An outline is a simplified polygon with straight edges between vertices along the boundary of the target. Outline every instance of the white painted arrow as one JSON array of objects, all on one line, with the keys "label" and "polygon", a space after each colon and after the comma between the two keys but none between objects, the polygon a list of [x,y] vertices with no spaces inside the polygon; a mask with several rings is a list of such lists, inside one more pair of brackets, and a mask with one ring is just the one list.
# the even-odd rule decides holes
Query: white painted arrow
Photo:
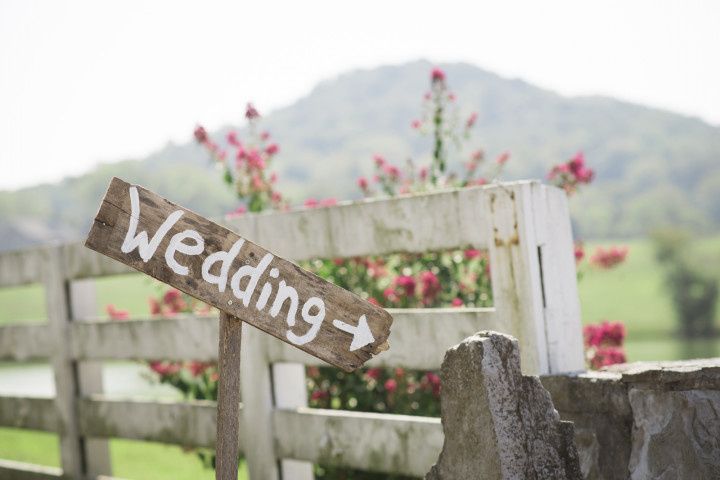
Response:
[{"label": "white painted arrow", "polygon": [[360,318],[357,326],[353,326],[337,319],[333,321],[333,325],[337,328],[353,335],[353,339],[350,346],[349,350],[354,351],[374,342],[375,340],[367,323],[366,315],[362,315]]}]

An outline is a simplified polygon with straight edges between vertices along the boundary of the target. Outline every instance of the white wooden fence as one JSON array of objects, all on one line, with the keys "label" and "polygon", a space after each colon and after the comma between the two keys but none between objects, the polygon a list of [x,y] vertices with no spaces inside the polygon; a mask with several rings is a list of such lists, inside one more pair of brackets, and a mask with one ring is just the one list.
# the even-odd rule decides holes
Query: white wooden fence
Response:
[{"label": "white wooden fence", "polygon": [[[581,326],[567,198],[562,191],[533,182],[517,182],[416,196],[349,203],[330,208],[246,216],[230,222],[229,227],[280,256],[297,260],[447,249],[459,247],[487,248],[490,259],[494,309],[395,309],[390,350],[371,360],[369,365],[438,369],[446,349],[479,330],[489,329],[510,333],[519,339],[525,373],[548,373],[583,369]],[[129,268],[76,244],[0,254],[0,288],[40,282],[44,286],[48,324],[0,326],[0,359],[19,361],[49,357],[55,373],[56,398],[0,397],[0,425],[59,433],[62,470],[0,460],[0,478],[91,478],[111,474],[107,438],[124,438],[212,448],[215,440],[215,406],[213,402],[153,402],[103,397],[99,361],[113,359],[214,360],[217,354],[218,325],[216,317],[184,317],[123,322],[87,321],[96,311],[92,278],[129,272]],[[419,476],[424,475],[438,455],[444,441],[439,418],[308,409],[303,365],[318,365],[319,361],[246,325],[243,333],[241,445],[252,479],[312,479],[311,462]]]}]

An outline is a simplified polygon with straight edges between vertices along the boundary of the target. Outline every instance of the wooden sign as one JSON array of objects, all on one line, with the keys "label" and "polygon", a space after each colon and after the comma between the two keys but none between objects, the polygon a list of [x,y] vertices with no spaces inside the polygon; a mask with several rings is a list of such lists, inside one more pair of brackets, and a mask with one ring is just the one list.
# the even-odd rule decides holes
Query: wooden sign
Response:
[{"label": "wooden sign", "polygon": [[354,370],[378,353],[388,348],[388,340],[392,318],[386,311],[268,251],[231,231],[150,191],[113,177],[85,243],[87,247],[126,264],[252,325],[325,361],[346,371]]}]

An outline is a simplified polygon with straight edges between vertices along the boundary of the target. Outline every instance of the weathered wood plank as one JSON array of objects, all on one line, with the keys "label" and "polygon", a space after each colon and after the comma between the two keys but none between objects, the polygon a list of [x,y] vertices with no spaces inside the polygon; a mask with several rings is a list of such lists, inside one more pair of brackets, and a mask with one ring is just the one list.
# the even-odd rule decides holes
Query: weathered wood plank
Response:
[{"label": "weathered wood plank", "polygon": [[72,325],[72,350],[75,358],[83,360],[96,359],[155,360],[187,360],[210,361],[217,360],[218,320],[217,314],[210,316],[183,316],[154,319],[119,321],[78,322]]},{"label": "weathered wood plank", "polygon": [[42,247],[4,252],[0,253],[0,288],[5,287],[16,286],[34,283],[40,283],[42,280],[42,264],[46,247]]},{"label": "weathered wood plank", "polygon": [[22,397],[0,396],[0,426],[4,427],[28,429],[44,431],[57,431],[58,427],[57,416],[52,398]]},{"label": "weathered wood plank", "polygon": [[[113,178],[86,240],[86,246],[117,260],[191,295],[280,339],[347,371],[354,370],[373,356],[387,349],[392,318],[386,311],[268,251],[228,230],[141,187]],[[299,314],[304,322],[296,322]]]},{"label": "weathered wood plank", "polygon": [[221,311],[219,320],[220,328],[218,352],[219,358],[219,378],[217,408],[216,457],[215,473],[217,480],[237,480],[238,472],[239,448],[238,430],[239,426],[240,394],[240,365],[242,322],[238,319]]},{"label": "weathered wood plank", "polygon": [[[214,447],[216,431],[216,403],[209,401],[175,402],[171,401],[144,401],[128,399],[106,399],[96,396],[91,398],[81,399],[78,404],[81,431],[83,435],[100,438],[120,438],[167,443],[198,447]],[[240,426],[242,450],[243,432]]]},{"label": "weathered wood plank", "polygon": [[[445,249],[472,245],[481,249],[489,244],[486,230],[471,227],[487,221],[487,216],[478,205],[484,205],[483,199],[496,185],[423,195],[340,203],[337,207],[251,215],[219,223],[254,242],[265,246],[279,255],[296,261],[317,258],[349,257],[364,255],[378,255],[395,252],[421,252],[433,249]],[[81,242],[72,242],[62,246],[64,271],[69,279],[104,276],[133,272],[133,269],[97,253],[88,251]],[[41,282],[42,247],[0,253],[0,287]]]},{"label": "weathered wood plank", "polygon": [[316,258],[342,258],[365,255],[377,255],[396,252],[420,252],[453,248],[472,245],[479,248],[487,246],[489,238],[485,230],[475,227],[487,221],[487,216],[482,208],[487,190],[497,188],[493,186],[488,186],[388,199],[365,200],[358,202],[344,202],[335,207],[244,216],[225,223],[229,228],[281,255],[296,260]]},{"label": "weathered wood plank", "polygon": [[443,435],[440,418],[436,418],[300,408],[296,410],[276,410],[273,414],[273,423],[278,456],[314,462],[327,465],[335,465],[374,471],[423,477],[436,460],[443,444]]},{"label": "weathered wood plank", "polygon": [[[180,316],[155,320],[108,321],[96,322],[77,322],[72,325],[72,351],[75,359],[86,360],[90,359],[187,360],[213,361],[217,359],[218,324],[217,316]],[[504,332],[508,330],[500,321],[494,309],[475,308],[471,309],[445,308],[441,309],[400,309],[390,310],[395,320],[391,337],[393,348],[368,362],[372,366],[403,366],[422,369],[435,369],[439,367],[446,349],[480,330],[494,330]],[[311,365],[323,365],[319,360],[273,338],[258,338],[260,342],[267,343],[268,357],[271,362],[293,362]]]},{"label": "weathered wood plank", "polygon": [[41,359],[50,357],[53,349],[53,343],[54,339],[51,335],[47,324],[29,324],[19,325],[8,325],[0,326],[0,359],[5,360],[23,361],[33,359]]},{"label": "weathered wood plank", "polygon": [[62,478],[62,470],[59,468],[0,459],[0,478],[6,480],[57,480]]},{"label": "weathered wood plank", "polygon": [[[394,320],[391,340],[393,347],[382,355],[372,359],[365,365],[375,367],[393,367],[400,366],[416,369],[439,369],[446,350],[471,335],[481,330],[507,331],[508,327],[502,324],[494,309],[405,309],[391,310]],[[268,355],[271,362],[297,362],[309,365],[322,365],[315,359],[270,338],[266,340]]]}]

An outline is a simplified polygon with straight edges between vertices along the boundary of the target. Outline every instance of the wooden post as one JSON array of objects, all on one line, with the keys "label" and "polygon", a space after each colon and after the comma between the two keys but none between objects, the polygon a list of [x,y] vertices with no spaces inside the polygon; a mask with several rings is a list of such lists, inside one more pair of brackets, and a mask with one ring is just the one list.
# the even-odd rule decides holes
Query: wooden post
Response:
[{"label": "wooden post", "polygon": [[250,479],[275,480],[281,479],[275,450],[273,416],[273,397],[272,370],[268,358],[266,342],[268,341],[267,335],[245,323],[242,373],[241,380],[242,386],[243,414],[243,435],[252,441],[243,442],[244,450]]},{"label": "wooden post", "polygon": [[[70,283],[70,317],[73,322],[90,320],[97,315],[97,299],[94,279],[84,279]],[[111,475],[112,471],[108,439],[86,438],[83,444],[84,454],[87,465],[87,474],[90,479],[102,475]],[[99,360],[77,363],[79,395],[86,396],[103,392],[103,364]]]},{"label": "wooden post", "polygon": [[581,370],[583,366],[579,303],[568,210],[563,192],[536,182],[519,182],[513,184],[497,186],[489,190],[487,210],[490,214],[489,229],[489,253],[494,306],[502,324],[508,326],[506,331],[519,339],[523,372],[527,374],[543,374]]},{"label": "wooden post", "polygon": [[[272,367],[272,373],[275,408],[280,409],[294,409],[308,406],[307,399],[307,390],[305,368],[304,364],[288,363],[274,363]],[[280,459],[280,472],[282,480],[313,480],[314,478],[312,462],[301,461],[292,459]]]},{"label": "wooden post", "polygon": [[220,311],[219,346],[218,352],[219,358],[219,383],[217,407],[216,454],[216,480],[237,480],[238,476],[239,441],[238,437],[239,423],[241,342],[242,324],[241,320],[226,313]]},{"label": "wooden post", "polygon": [[70,351],[70,309],[69,286],[63,271],[62,252],[59,247],[51,247],[45,250],[46,258],[44,264],[45,268],[44,283],[49,327],[56,342],[56,347],[52,354],[52,361],[55,383],[55,404],[58,418],[59,432],[60,460],[64,478],[85,479],[87,475],[87,465],[82,442],[80,437],[76,406],[78,388],[78,373]]}]

